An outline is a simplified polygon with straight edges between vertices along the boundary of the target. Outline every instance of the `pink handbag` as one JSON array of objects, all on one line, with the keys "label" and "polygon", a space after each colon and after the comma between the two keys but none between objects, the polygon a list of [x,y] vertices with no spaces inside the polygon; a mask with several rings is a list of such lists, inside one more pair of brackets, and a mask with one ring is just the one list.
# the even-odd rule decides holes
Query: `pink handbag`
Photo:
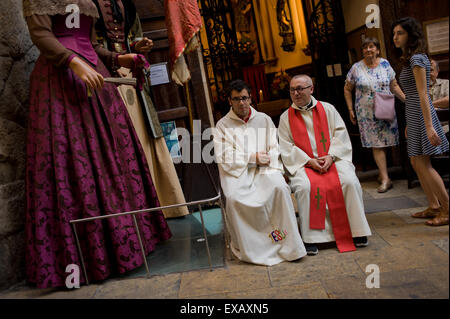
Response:
[{"label": "pink handbag", "polygon": [[389,94],[376,92],[374,94],[374,112],[376,118],[382,120],[392,121],[396,118],[395,107],[395,97],[393,94]]},{"label": "pink handbag", "polygon": [[[395,107],[395,96],[392,94],[377,92],[373,87],[374,97],[374,114],[376,118],[381,120],[392,121],[396,118]],[[364,66],[362,69],[367,77],[370,84],[373,84],[374,79],[366,70]]]}]

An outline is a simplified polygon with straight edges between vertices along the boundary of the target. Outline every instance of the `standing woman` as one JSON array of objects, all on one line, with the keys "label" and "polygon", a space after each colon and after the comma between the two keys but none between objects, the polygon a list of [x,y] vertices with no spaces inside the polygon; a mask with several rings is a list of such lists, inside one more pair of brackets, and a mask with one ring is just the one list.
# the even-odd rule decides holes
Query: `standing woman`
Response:
[{"label": "standing woman", "polygon": [[449,145],[441,126],[429,95],[430,63],[427,53],[427,47],[420,24],[414,18],[406,17],[398,20],[392,24],[393,41],[396,48],[401,49],[401,59],[404,65],[400,75],[400,83],[406,95],[407,150],[413,168],[417,174],[422,187],[427,196],[430,206],[425,211],[417,213],[411,216],[418,218],[433,218],[425,224],[433,226],[448,225],[449,197],[442,179],[431,164],[430,157],[449,151]]},{"label": "standing woman", "polygon": [[[355,126],[358,121],[362,145],[364,148],[372,148],[373,156],[379,170],[379,177],[378,179],[381,184],[377,189],[379,193],[384,193],[394,186],[388,176],[386,160],[385,148],[398,145],[399,141],[397,118],[392,121],[376,119],[374,112],[374,93],[378,92],[390,94],[394,93],[400,100],[404,101],[405,97],[395,78],[395,73],[387,60],[380,57],[380,43],[376,38],[368,37],[363,41],[362,46],[363,59],[353,65],[348,73],[344,89],[344,94],[350,116],[350,120]],[[356,94],[355,103],[356,117],[353,109],[352,92],[356,87]]]}]

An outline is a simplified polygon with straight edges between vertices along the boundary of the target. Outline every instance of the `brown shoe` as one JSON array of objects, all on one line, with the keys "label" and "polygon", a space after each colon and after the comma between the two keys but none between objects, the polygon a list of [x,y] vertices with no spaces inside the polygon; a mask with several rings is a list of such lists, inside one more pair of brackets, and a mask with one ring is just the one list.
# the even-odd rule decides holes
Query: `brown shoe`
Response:
[{"label": "brown shoe", "polygon": [[378,193],[384,193],[386,192],[393,187],[393,184],[391,180],[389,180],[385,182],[382,182],[380,186],[377,189]]},{"label": "brown shoe", "polygon": [[423,211],[412,214],[411,217],[416,218],[434,218],[439,215],[440,210],[439,208],[435,209],[429,207]]},{"label": "brown shoe", "polygon": [[442,213],[432,219],[427,221],[426,224],[426,225],[433,226],[441,226],[448,225],[449,223],[449,217],[447,213],[447,215],[443,215]]}]

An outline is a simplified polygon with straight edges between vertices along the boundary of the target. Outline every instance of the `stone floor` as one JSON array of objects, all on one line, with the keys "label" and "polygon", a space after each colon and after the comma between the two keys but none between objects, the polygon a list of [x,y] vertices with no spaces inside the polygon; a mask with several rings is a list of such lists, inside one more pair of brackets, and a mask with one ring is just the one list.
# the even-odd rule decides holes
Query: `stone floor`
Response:
[{"label": "stone floor", "polygon": [[[400,298],[414,299],[418,298],[449,299],[449,226],[433,227],[426,226],[423,220],[413,219],[409,215],[426,207],[426,198],[419,186],[408,190],[406,180],[395,180],[393,189],[385,194],[376,193],[377,182],[373,181],[362,182],[365,203],[374,206],[378,200],[381,206],[388,199],[398,198],[395,209],[366,213],[373,235],[369,239],[369,246],[348,253],[340,254],[333,244],[320,249],[318,256],[307,256],[298,261],[282,263],[271,267],[259,266],[241,262],[226,256],[225,267],[216,268],[211,271],[207,269],[153,276],[149,278],[113,279],[72,290],[62,289],[49,289],[41,290],[22,285],[0,293],[0,298],[87,298],[102,299],[106,298],[199,299],[215,298],[220,299],[278,299],[316,299],[381,298],[385,299]],[[377,265],[379,269],[379,288],[366,288],[366,279],[372,272],[366,272],[367,265]],[[407,208],[402,207],[403,200]],[[410,205],[413,201],[418,205]]]}]

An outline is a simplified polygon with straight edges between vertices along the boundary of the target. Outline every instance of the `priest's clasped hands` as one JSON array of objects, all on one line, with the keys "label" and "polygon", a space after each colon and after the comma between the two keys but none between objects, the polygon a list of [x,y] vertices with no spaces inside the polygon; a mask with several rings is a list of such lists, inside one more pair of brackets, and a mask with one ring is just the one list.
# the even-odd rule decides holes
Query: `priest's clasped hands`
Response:
[{"label": "priest's clasped hands", "polygon": [[263,151],[261,152],[257,152],[256,155],[256,164],[259,166],[268,166],[270,163],[270,157],[267,152]]},{"label": "priest's clasped hands", "polygon": [[309,160],[305,166],[313,169],[321,174],[327,173],[328,169],[330,168],[333,163],[333,159],[331,155],[327,155]]}]

